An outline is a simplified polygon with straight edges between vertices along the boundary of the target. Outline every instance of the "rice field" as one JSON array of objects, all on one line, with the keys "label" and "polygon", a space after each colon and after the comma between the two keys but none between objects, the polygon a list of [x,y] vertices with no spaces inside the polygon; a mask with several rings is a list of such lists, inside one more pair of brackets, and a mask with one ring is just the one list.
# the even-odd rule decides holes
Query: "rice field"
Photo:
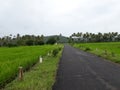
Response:
[{"label": "rice field", "polygon": [[103,43],[84,43],[74,44],[74,47],[76,47],[82,50],[95,54],[99,56],[107,59],[117,63],[120,63],[120,42],[107,42]]},{"label": "rice field", "polygon": [[24,69],[24,71],[28,69],[38,62],[39,58],[38,60],[39,56],[43,56],[45,55],[56,47],[55,45],[45,45],[43,46],[26,46],[18,47],[10,48],[4,47],[0,48],[0,87],[4,86],[7,83],[14,79],[18,74],[18,70],[21,65]]}]

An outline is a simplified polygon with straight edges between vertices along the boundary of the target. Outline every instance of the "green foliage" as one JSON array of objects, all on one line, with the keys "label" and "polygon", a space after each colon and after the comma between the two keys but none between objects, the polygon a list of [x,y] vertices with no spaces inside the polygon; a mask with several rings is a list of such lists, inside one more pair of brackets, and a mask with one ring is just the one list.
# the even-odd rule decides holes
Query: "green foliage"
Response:
[{"label": "green foliage", "polygon": [[53,36],[55,38],[57,43],[68,43],[68,39],[70,39],[66,37],[61,35],[54,35],[52,36],[48,36],[44,37],[44,42],[47,43],[48,39],[52,38]]},{"label": "green foliage", "polygon": [[13,35],[1,37],[0,40],[0,47],[5,47],[3,46],[10,47],[23,46],[27,46],[40,45],[49,44],[53,44],[57,42],[58,43],[68,43],[68,39],[70,38],[65,37],[60,34],[60,35],[46,36],[44,37],[43,35],[39,36],[38,34],[38,36],[32,35],[26,35],[20,36],[20,34],[15,35],[17,36],[11,36]]},{"label": "green foliage", "polygon": [[54,57],[57,56],[58,52],[59,54],[59,49],[54,49],[52,53]]},{"label": "green foliage", "polygon": [[111,52],[112,57],[115,57],[115,53],[113,52]]},{"label": "green foliage", "polygon": [[40,40],[36,42],[36,45],[44,45],[44,41],[42,40]]},{"label": "green foliage", "polygon": [[44,43],[44,36],[43,35],[39,36],[30,35],[26,35],[20,36],[18,33],[17,36],[13,36],[15,37],[11,36],[13,35],[7,36],[0,38],[0,46],[6,46],[10,47],[21,46],[26,46],[39,45],[43,45]]},{"label": "green foliage", "polygon": [[11,47],[15,47],[19,46],[15,43],[8,43],[8,45],[6,46]]},{"label": "green foliage", "polygon": [[[77,32],[79,33],[74,33],[70,36],[70,40],[69,41],[76,42],[80,43],[78,42],[86,42],[84,43],[89,42],[111,42],[120,41],[120,34],[117,33],[119,32],[115,32],[101,33],[102,32],[96,33],[91,33],[85,32],[87,33]],[[72,41],[72,39],[73,39],[73,40]]]},{"label": "green foliage", "polygon": [[30,46],[34,45],[34,41],[32,40],[27,40],[26,43],[26,45]]},{"label": "green foliage", "polygon": [[47,44],[55,44],[56,42],[56,41],[55,37],[52,37],[48,39]]},{"label": "green foliage", "polygon": [[62,49],[62,47],[59,47],[58,50],[61,51]]},{"label": "green foliage", "polygon": [[86,46],[85,51],[90,51],[91,50],[88,46],[87,48]]}]

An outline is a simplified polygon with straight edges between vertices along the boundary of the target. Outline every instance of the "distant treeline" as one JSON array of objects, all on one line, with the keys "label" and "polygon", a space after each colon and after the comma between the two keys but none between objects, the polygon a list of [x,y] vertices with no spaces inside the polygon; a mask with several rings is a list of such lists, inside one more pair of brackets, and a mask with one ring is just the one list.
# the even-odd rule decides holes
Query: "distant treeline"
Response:
[{"label": "distant treeline", "polygon": [[10,34],[9,36],[5,36],[0,38],[0,47],[5,46],[11,47],[16,46],[25,46],[40,45],[48,44],[63,43],[73,43],[88,42],[115,42],[120,41],[120,34],[117,32],[101,33],[100,32],[96,34],[95,33],[91,33],[85,32],[87,33],[77,32],[79,33],[74,33],[69,37],[62,36],[60,33],[60,35],[48,36],[45,37],[44,35],[37,35],[39,36],[31,35],[26,35],[20,36],[22,35],[18,34],[15,36],[14,36]]},{"label": "distant treeline", "polygon": [[31,35],[26,35],[20,36],[22,35],[18,34],[15,36],[11,35],[2,37],[0,39],[0,44],[1,48],[3,46],[13,47],[14,46],[28,46],[37,45],[52,44],[56,43],[59,38],[57,37],[58,38],[52,37],[51,36],[48,40],[47,38],[47,41],[45,41],[45,37],[43,35],[39,36]]},{"label": "distant treeline", "polygon": [[117,32],[101,33],[100,32],[96,34],[95,33],[91,33],[85,32],[87,33],[77,32],[79,33],[74,33],[70,36],[69,41],[70,42],[113,42],[120,41],[120,34]]}]

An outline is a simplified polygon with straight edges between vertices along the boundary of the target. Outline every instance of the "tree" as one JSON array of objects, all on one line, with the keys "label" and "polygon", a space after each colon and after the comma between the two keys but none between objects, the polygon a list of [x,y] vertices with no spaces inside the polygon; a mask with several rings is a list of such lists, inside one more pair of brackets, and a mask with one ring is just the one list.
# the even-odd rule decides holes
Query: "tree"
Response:
[{"label": "tree", "polygon": [[41,40],[37,42],[37,45],[44,45],[44,41]]},{"label": "tree", "polygon": [[59,42],[60,38],[60,36],[57,36],[56,38],[57,44]]},{"label": "tree", "polygon": [[47,44],[55,44],[56,42],[56,41],[55,37],[52,37],[48,39]]},{"label": "tree", "polygon": [[27,40],[26,43],[26,45],[30,46],[34,45],[34,41],[32,40]]}]

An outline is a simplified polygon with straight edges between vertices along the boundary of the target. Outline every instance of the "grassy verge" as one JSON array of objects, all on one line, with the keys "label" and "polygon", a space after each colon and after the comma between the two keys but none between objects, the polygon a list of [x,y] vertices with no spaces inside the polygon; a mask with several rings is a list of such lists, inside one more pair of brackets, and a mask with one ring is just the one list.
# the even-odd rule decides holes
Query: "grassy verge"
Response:
[{"label": "grassy verge", "polygon": [[76,47],[82,50],[92,53],[104,58],[112,61],[118,63],[120,63],[120,42],[109,42],[105,43],[88,43],[74,44],[74,47]]},{"label": "grassy verge", "polygon": [[55,80],[56,72],[59,60],[61,56],[61,52],[59,52],[57,56],[45,56],[43,59],[43,63],[40,64],[39,61],[29,72],[25,72],[24,74],[24,78],[23,81],[19,81],[18,78],[14,80],[14,81],[9,84],[3,89],[1,90],[52,90],[52,85],[54,84]]}]

